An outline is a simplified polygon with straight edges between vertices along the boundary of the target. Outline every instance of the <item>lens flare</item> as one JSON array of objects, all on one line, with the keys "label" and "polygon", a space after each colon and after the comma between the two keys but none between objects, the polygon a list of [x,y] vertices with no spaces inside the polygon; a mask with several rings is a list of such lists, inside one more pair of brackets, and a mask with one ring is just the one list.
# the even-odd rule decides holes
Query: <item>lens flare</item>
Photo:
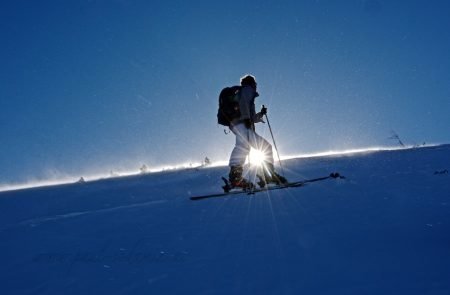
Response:
[{"label": "lens flare", "polygon": [[257,150],[252,148],[249,154],[249,163],[252,165],[258,166],[262,166],[265,160],[266,160],[266,156],[263,151]]}]

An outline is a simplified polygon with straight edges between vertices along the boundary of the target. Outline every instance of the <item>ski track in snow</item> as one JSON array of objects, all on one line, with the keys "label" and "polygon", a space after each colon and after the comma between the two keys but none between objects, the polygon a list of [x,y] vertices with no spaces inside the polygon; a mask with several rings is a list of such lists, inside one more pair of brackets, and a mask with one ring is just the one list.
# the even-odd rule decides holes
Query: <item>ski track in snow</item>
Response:
[{"label": "ski track in snow", "polygon": [[68,213],[52,216],[43,217],[39,218],[26,220],[19,223],[16,225],[21,226],[25,225],[35,227],[47,222],[58,221],[64,219],[94,214],[99,214],[108,213],[120,210],[146,206],[166,203],[168,200],[158,200],[156,201],[152,201],[134,204],[102,209],[85,211]]}]

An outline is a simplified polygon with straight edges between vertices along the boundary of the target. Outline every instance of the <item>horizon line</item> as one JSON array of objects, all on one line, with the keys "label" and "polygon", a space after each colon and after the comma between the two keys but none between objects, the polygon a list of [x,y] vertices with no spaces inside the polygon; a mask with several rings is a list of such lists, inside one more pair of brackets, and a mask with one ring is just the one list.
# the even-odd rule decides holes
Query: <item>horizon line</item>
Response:
[{"label": "horizon line", "polygon": [[[65,176],[60,178],[41,180],[36,180],[14,184],[0,184],[0,193],[14,191],[30,189],[80,183],[93,182],[108,179],[122,178],[126,177],[159,173],[169,171],[177,171],[185,169],[193,169],[223,167],[228,165],[228,161],[220,160],[207,165],[200,163],[187,163],[175,165],[170,165],[162,166],[142,172],[132,171],[125,171],[112,173],[85,175],[87,176]],[[334,156],[387,151],[404,150],[418,148],[423,148],[448,145],[446,144],[428,144],[424,145],[412,145],[401,147],[375,147],[359,148],[344,150],[331,150],[322,152],[310,153],[295,155],[288,155],[280,157],[282,161],[293,159],[309,158]]]}]

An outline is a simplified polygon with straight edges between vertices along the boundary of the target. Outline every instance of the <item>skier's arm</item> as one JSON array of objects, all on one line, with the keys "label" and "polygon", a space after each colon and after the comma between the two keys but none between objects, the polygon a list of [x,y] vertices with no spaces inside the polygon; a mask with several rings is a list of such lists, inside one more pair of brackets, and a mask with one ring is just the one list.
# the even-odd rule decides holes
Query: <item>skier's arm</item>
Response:
[{"label": "skier's arm", "polygon": [[[260,95],[250,87],[243,87],[241,94],[240,102],[241,120],[244,121],[248,121],[247,123],[250,127],[252,123],[260,123],[258,122],[266,123],[262,119],[267,109],[263,108],[261,111],[263,112],[256,113],[255,108],[255,98]],[[265,110],[265,112],[262,111]]]},{"label": "skier's arm", "polygon": [[267,108],[263,106],[260,112],[256,114],[255,115],[253,119],[254,123],[260,123],[258,122],[265,123],[265,121],[263,119],[264,115],[267,114]]},{"label": "skier's arm", "polygon": [[252,119],[253,121],[254,111],[254,98],[255,92],[249,87],[245,87],[243,88],[242,89],[239,104],[241,115],[241,120]]}]

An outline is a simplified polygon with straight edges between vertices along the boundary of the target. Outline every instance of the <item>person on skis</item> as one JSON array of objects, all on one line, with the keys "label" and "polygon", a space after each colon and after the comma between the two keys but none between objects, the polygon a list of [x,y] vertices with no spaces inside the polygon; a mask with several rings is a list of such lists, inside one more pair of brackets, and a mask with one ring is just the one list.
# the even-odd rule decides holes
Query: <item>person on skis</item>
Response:
[{"label": "person on skis", "polygon": [[271,144],[261,136],[256,133],[254,124],[260,122],[264,123],[263,116],[267,114],[267,109],[263,106],[260,112],[256,114],[255,107],[255,98],[259,96],[257,89],[257,84],[254,76],[250,75],[246,75],[240,79],[241,88],[239,102],[240,117],[232,120],[230,124],[230,129],[236,137],[235,147],[232,151],[229,162],[230,171],[229,174],[229,180],[232,187],[240,187],[246,189],[252,187],[252,183],[243,177],[243,166],[246,158],[249,154],[251,147],[264,153],[266,158],[265,163],[263,163],[264,178],[266,183],[282,184],[287,183],[286,178],[280,175],[275,171],[273,153]]}]

